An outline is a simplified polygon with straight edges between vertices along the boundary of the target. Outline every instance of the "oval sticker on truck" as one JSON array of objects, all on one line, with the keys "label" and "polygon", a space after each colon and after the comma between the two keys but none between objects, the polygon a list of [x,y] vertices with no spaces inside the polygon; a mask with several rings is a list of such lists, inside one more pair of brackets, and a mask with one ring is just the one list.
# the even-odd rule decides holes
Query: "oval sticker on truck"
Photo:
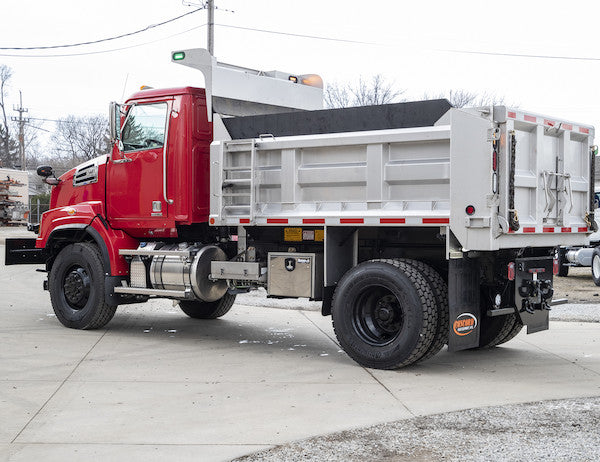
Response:
[{"label": "oval sticker on truck", "polygon": [[453,324],[453,329],[455,334],[461,336],[465,336],[469,334],[474,331],[477,326],[477,318],[470,313],[461,313],[456,319]]}]

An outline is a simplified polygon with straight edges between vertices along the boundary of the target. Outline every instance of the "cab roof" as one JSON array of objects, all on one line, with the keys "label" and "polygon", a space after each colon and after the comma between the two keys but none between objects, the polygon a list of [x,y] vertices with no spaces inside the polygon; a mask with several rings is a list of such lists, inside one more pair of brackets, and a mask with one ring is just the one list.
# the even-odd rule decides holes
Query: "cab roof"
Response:
[{"label": "cab roof", "polygon": [[201,88],[186,86],[187,87],[182,87],[159,89],[150,88],[141,90],[131,95],[126,101],[127,102],[134,100],[147,99],[165,97],[178,95],[191,94],[199,96],[205,96],[205,89]]}]

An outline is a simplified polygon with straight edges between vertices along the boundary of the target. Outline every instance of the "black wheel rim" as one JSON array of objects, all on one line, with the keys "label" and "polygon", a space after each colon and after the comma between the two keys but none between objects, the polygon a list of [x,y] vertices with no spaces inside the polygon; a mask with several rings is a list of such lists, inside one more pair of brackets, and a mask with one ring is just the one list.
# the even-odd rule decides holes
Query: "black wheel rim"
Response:
[{"label": "black wheel rim", "polygon": [[73,265],[65,273],[63,281],[63,291],[66,302],[73,310],[81,310],[87,303],[90,294],[91,280],[86,269],[78,265]]},{"label": "black wheel rim", "polygon": [[399,335],[404,324],[404,315],[402,307],[396,296],[391,291],[384,287],[378,286],[373,286],[365,290],[354,302],[352,319],[354,330],[362,340],[371,345],[378,346],[384,346],[393,342]]}]

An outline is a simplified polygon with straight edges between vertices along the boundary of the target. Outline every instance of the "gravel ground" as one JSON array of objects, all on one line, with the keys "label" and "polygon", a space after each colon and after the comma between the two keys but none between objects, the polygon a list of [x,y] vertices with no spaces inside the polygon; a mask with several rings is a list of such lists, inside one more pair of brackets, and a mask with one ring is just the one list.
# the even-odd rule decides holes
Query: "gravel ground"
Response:
[{"label": "gravel ground", "polygon": [[588,267],[569,268],[569,275],[566,277],[554,277],[554,298],[568,298],[570,303],[600,303],[600,288],[594,284],[591,274],[591,269]]},{"label": "gravel ground", "polygon": [[352,430],[292,443],[234,460],[247,462],[326,461],[385,461],[404,462],[447,461],[451,462],[526,461],[600,461],[600,398],[589,398],[553,401],[475,409],[412,419],[360,429]]},{"label": "gravel ground", "polygon": [[[584,398],[475,409],[412,419],[342,432],[291,443],[238,459],[245,462],[262,461],[361,461],[427,462],[436,460],[464,462],[511,461],[600,461],[600,398]],[[553,307],[549,317],[553,321],[600,322],[600,288],[593,283],[590,268],[571,268],[568,277],[558,277],[554,279],[555,298],[569,298],[569,304]],[[284,309],[319,311],[321,303],[301,299],[269,299],[264,290],[238,295],[236,304]],[[146,304],[120,307],[124,311],[157,311],[180,312],[171,301],[153,300]],[[9,233],[0,233],[0,245],[5,234],[11,237],[19,237],[30,234],[20,229],[10,229]]]}]

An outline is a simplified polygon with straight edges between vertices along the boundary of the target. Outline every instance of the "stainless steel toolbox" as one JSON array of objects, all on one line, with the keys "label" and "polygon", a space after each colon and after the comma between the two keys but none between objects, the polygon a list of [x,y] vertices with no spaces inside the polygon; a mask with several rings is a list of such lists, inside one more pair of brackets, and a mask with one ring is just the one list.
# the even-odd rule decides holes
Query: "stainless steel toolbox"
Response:
[{"label": "stainless steel toolbox", "polygon": [[323,283],[323,254],[307,253],[271,252],[268,255],[268,286],[267,291],[269,296],[303,297],[314,299],[321,299]]}]

